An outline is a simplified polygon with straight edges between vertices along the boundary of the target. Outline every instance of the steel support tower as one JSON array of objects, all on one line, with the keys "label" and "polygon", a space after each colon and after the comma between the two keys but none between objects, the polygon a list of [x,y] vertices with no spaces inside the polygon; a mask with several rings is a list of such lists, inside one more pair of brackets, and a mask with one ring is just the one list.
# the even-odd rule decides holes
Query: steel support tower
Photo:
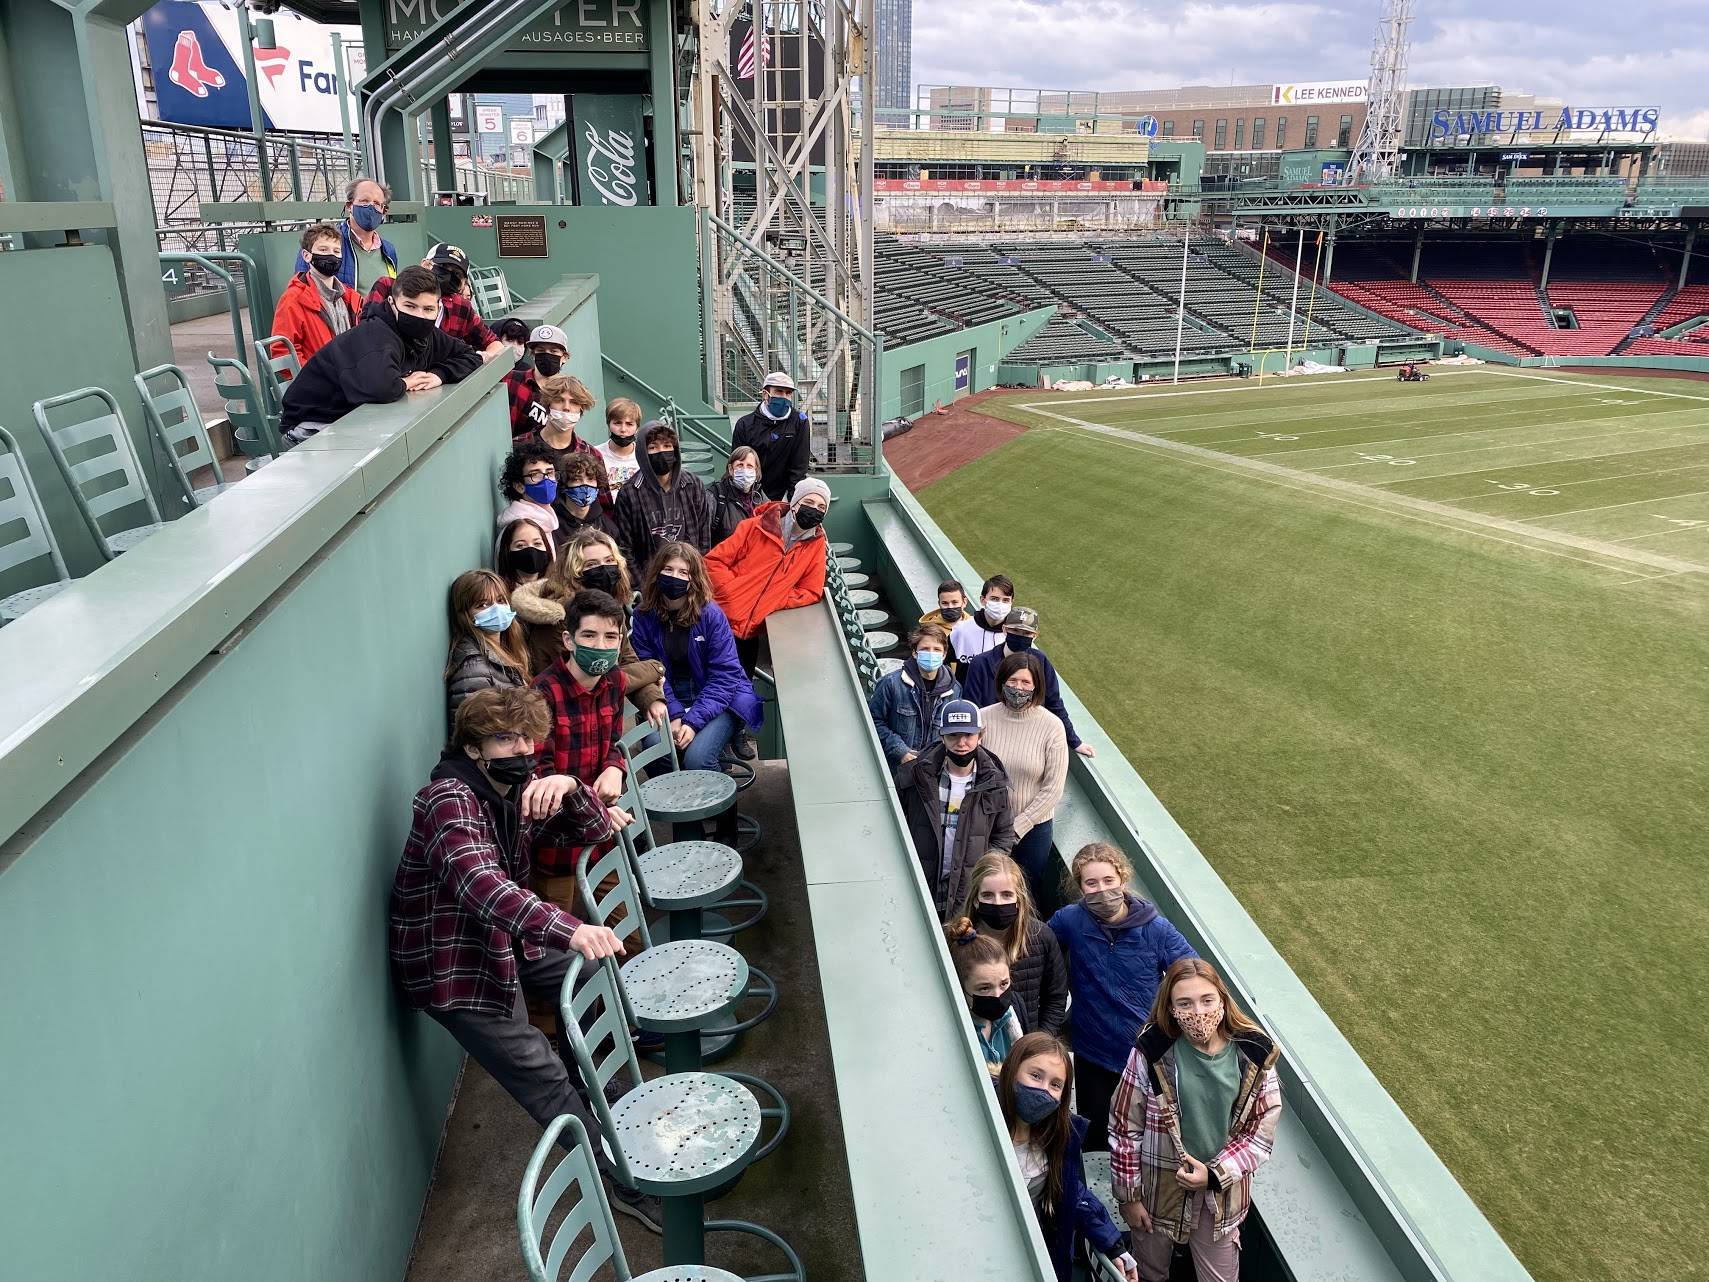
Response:
[{"label": "steel support tower", "polygon": [[1393,176],[1397,169],[1406,123],[1407,71],[1411,25],[1414,15],[1414,0],[1385,0],[1374,36],[1367,99],[1367,112],[1360,137],[1345,172],[1346,183],[1368,182]]}]

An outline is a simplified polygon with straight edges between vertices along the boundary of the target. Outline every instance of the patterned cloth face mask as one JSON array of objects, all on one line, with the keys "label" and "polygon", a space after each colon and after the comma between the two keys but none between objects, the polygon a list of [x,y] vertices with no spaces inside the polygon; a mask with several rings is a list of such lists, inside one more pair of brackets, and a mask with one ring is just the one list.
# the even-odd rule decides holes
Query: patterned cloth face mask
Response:
[{"label": "patterned cloth face mask", "polygon": [[1175,1014],[1176,1021],[1186,1036],[1194,1043],[1201,1046],[1207,1044],[1222,1022],[1224,1011],[1223,1004],[1219,1001],[1213,1009],[1205,1011],[1195,1011]]}]

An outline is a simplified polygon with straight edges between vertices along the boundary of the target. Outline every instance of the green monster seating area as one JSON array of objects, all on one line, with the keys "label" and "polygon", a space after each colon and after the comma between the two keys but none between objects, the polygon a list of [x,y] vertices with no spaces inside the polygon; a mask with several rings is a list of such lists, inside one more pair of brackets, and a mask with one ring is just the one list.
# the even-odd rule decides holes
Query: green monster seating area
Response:
[{"label": "green monster seating area", "polygon": [[[1135,225],[891,235],[872,217],[883,6],[690,5],[684,0],[311,0],[286,5],[0,0],[0,515],[0,1282],[466,1282],[1156,1282],[1222,1273],[1252,1282],[1509,1282],[1701,1276],[1671,1240],[1709,1170],[1680,1091],[1704,1075],[1688,1006],[1707,980],[1697,951],[1705,683],[1708,301],[1692,204],[1545,218],[1395,212],[1493,199],[1494,180],[1384,176],[1347,196],[1283,184],[1211,201],[1194,173],[1133,171]],[[1651,187],[1600,174],[1594,196],[1629,209]]]}]

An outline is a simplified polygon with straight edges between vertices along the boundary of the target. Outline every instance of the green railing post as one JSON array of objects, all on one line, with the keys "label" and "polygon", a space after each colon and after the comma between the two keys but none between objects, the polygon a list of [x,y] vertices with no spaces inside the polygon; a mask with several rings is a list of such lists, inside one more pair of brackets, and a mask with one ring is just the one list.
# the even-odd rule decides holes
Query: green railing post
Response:
[{"label": "green railing post", "polygon": [[287,138],[287,147],[291,177],[292,200],[300,201],[304,200],[298,141],[293,135]]}]

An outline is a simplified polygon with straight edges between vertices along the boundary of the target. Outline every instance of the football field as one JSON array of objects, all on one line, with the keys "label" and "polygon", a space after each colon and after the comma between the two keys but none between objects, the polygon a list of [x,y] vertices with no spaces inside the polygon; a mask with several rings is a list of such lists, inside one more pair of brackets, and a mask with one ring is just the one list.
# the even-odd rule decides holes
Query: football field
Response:
[{"label": "football field", "polygon": [[1708,1041],[1701,1032],[1709,964],[1709,382],[1441,366],[1427,384],[1402,385],[1381,373],[1078,393],[1019,392],[978,406],[1029,430],[923,490],[920,500],[978,568],[1014,577],[1018,602],[1041,611],[1043,648],[1538,1279],[1709,1278],[1700,1250],[1673,1239],[1709,1209]]}]

